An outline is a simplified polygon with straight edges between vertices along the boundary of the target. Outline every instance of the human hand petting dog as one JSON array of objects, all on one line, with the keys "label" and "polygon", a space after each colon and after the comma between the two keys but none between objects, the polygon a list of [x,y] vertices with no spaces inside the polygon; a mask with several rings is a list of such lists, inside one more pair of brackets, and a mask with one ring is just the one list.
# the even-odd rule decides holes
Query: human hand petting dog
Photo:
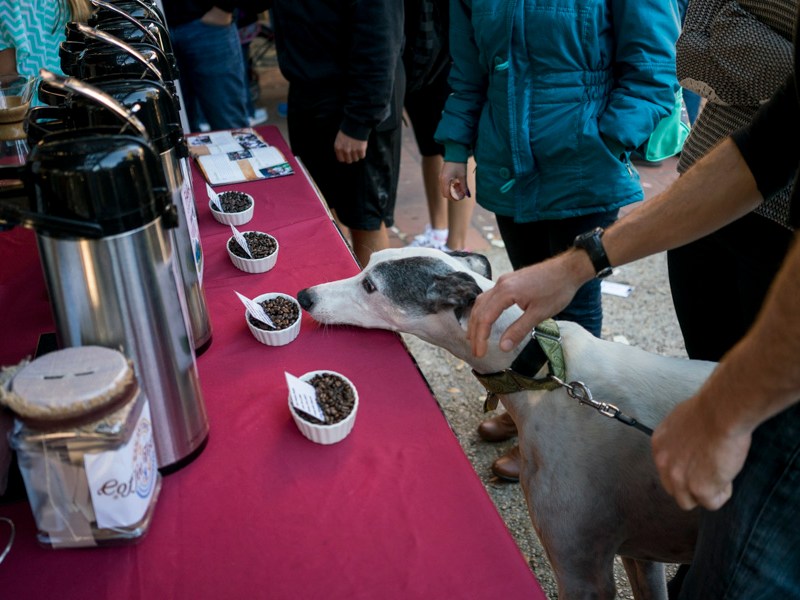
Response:
[{"label": "human hand petting dog", "polygon": [[334,150],[337,160],[342,163],[351,164],[359,161],[365,158],[368,144],[368,140],[359,140],[351,137],[344,133],[340,130],[337,134],[334,143]]},{"label": "human hand petting dog", "polygon": [[473,355],[479,358],[485,356],[492,325],[507,308],[515,304],[525,312],[505,330],[500,339],[500,348],[507,353],[519,345],[531,332],[536,325],[558,313],[566,307],[582,284],[592,278],[594,274],[591,263],[583,251],[569,250],[559,255],[537,264],[500,276],[494,287],[478,296],[471,311],[466,335],[470,342]]}]

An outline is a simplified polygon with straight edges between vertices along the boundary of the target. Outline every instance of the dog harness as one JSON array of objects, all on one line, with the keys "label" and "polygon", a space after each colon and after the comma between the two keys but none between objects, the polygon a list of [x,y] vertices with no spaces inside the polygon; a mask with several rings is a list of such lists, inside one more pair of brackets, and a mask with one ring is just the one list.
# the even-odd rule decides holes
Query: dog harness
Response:
[{"label": "dog harness", "polygon": [[[648,435],[652,435],[652,429],[640,423],[634,418],[624,414],[615,405],[594,400],[588,386],[578,381],[566,383],[566,367],[558,325],[554,320],[548,319],[535,327],[531,333],[531,339],[509,368],[502,371],[488,374],[482,374],[472,370],[473,374],[488,392],[484,404],[484,413],[496,409],[499,401],[499,395],[528,390],[553,390],[563,386],[567,391],[568,395],[582,404],[592,407],[606,417],[613,418]],[[549,374],[542,378],[534,377],[547,363]]]}]

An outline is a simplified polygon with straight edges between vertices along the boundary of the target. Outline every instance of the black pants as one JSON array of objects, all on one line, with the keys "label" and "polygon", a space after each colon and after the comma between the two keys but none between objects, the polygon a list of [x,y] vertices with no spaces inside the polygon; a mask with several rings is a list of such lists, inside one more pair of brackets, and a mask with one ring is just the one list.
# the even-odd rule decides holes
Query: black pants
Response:
[{"label": "black pants", "polygon": [[770,285],[781,265],[793,238],[791,231],[764,217],[751,213],[731,224],[697,241],[668,252],[669,277],[674,304],[688,355],[693,359],[718,361],[735,344],[743,337],[754,321]]}]

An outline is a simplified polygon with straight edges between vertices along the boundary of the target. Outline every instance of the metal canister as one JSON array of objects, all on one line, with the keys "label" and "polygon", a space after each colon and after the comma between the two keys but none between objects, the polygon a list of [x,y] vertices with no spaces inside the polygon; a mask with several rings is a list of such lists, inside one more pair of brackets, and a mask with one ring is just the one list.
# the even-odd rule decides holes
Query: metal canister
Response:
[{"label": "metal canister", "polygon": [[56,548],[125,544],[138,541],[147,531],[160,490],[161,477],[158,473],[152,421],[147,397],[139,387],[132,364],[119,351],[99,346],[84,346],[65,349],[46,354],[23,366],[12,378],[0,398],[14,413],[16,418],[10,441],[15,450],[41,543]]}]

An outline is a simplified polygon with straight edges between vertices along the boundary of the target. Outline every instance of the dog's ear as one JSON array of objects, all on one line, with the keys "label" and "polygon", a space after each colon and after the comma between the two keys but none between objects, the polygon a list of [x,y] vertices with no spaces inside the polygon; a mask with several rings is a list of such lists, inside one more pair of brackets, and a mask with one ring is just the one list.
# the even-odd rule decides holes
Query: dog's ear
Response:
[{"label": "dog's ear", "polygon": [[460,320],[465,310],[471,307],[482,290],[472,277],[467,273],[459,271],[454,271],[446,275],[436,276],[426,291],[426,297],[427,303],[433,312],[437,313],[443,310],[454,309],[456,318]]},{"label": "dog's ear", "polygon": [[471,270],[488,279],[492,280],[492,271],[491,264],[486,256],[476,253],[460,251],[449,251],[448,254],[463,264]]}]

